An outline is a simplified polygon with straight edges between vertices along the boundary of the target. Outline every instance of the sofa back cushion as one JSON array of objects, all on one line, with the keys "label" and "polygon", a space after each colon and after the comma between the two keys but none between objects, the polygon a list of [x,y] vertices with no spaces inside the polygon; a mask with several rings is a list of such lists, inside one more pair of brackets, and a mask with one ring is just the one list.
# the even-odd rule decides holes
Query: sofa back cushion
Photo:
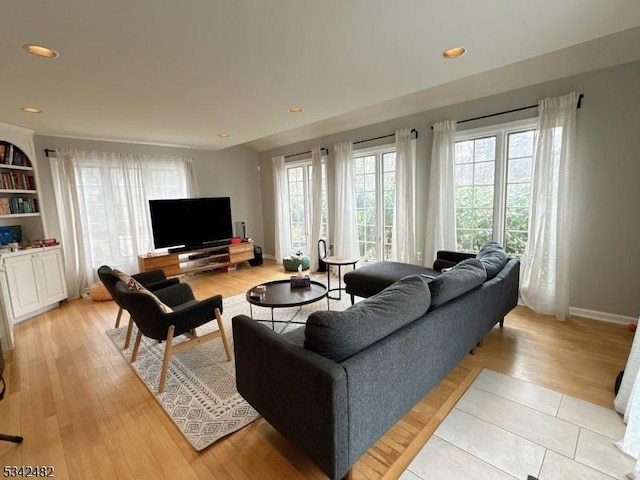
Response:
[{"label": "sofa back cushion", "polygon": [[445,269],[451,268],[462,261],[471,258],[475,258],[475,254],[471,253],[454,251],[446,250],[442,250],[437,252],[437,257],[433,265],[433,269],[437,271],[441,272]]},{"label": "sofa back cushion", "polygon": [[430,304],[430,293],[428,285],[428,279],[419,275],[415,275],[402,278],[377,294],[354,305],[344,311],[317,311],[312,313],[306,321],[304,347],[337,362],[344,360],[425,314]]},{"label": "sofa back cushion", "polygon": [[485,267],[487,275],[487,280],[494,278],[502,269],[506,264],[509,259],[508,255],[502,246],[496,242],[488,242],[482,246],[476,258],[482,262]]},{"label": "sofa back cushion", "polygon": [[429,283],[429,287],[431,294],[431,304],[430,309],[434,309],[467,292],[481,285],[487,278],[487,274],[484,266],[481,261],[475,258],[471,258],[463,261],[457,264],[448,271],[438,276]]}]

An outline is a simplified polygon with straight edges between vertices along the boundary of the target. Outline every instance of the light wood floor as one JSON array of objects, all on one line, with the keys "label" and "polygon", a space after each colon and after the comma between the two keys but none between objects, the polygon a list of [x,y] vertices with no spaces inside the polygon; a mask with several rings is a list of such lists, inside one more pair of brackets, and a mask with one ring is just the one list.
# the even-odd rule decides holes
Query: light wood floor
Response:
[{"label": "light wood floor", "polygon": [[[193,450],[105,334],[114,324],[117,308],[113,302],[97,302],[84,298],[17,325],[15,331],[17,346],[11,354],[5,373],[8,385],[7,395],[0,405],[0,432],[24,435],[25,441],[20,445],[0,442],[1,465],[54,465],[56,479],[321,479],[325,476],[291,444],[261,419],[199,453]],[[625,365],[633,334],[624,326],[576,318],[561,323],[519,307],[507,317],[504,329],[495,328],[487,337],[475,356],[468,355],[442,382],[394,427],[354,466],[355,479],[396,478],[482,367],[518,377],[608,407],[612,407],[614,378]],[[187,278],[199,298],[219,292],[225,297],[242,293],[258,283],[287,276],[276,265],[267,263],[262,266],[225,273],[207,274]]]}]

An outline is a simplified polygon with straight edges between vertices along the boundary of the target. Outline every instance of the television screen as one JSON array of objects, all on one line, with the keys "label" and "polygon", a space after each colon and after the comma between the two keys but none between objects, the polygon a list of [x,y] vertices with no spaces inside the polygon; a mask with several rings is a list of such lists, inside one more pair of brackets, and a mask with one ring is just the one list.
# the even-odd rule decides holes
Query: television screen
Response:
[{"label": "television screen", "polygon": [[149,201],[153,237],[155,248],[177,247],[183,245],[187,248],[198,248],[221,241],[228,241],[233,235],[230,201],[230,197],[213,197],[209,198],[167,199]]}]

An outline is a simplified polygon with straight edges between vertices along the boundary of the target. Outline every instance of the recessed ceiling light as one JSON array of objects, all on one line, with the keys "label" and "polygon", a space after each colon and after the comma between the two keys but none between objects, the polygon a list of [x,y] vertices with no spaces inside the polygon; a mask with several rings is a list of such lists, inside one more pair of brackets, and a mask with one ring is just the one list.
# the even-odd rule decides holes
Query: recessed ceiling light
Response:
[{"label": "recessed ceiling light", "polygon": [[222,133],[218,134],[219,137],[224,138],[229,138],[230,136],[230,134],[228,133]]},{"label": "recessed ceiling light", "polygon": [[443,53],[443,56],[448,59],[451,59],[458,58],[464,55],[467,51],[467,49],[463,47],[456,47],[445,50]]},{"label": "recessed ceiling light", "polygon": [[289,106],[288,111],[293,114],[298,114],[302,112],[303,111],[302,108],[298,107],[290,107]]},{"label": "recessed ceiling light", "polygon": [[42,113],[42,110],[36,108],[30,107],[23,107],[22,110],[27,113]]},{"label": "recessed ceiling light", "polygon": [[60,55],[55,51],[47,47],[31,44],[27,44],[23,46],[26,51],[34,55],[46,58],[56,58]]}]

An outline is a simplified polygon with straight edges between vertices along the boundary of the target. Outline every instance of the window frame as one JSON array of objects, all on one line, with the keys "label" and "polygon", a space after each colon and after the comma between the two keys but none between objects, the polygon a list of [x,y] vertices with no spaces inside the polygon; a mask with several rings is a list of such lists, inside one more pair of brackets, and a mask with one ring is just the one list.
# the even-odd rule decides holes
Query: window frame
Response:
[{"label": "window frame", "polygon": [[493,215],[492,239],[505,246],[506,238],[507,217],[508,165],[509,161],[508,154],[508,139],[510,134],[519,133],[534,130],[534,155],[535,153],[535,138],[537,134],[537,116],[525,119],[480,127],[456,132],[455,143],[496,136],[495,157]]},{"label": "window frame", "polygon": [[[289,226],[289,236],[288,241],[289,255],[293,255],[302,250],[300,247],[293,247],[293,236],[290,197],[291,199],[289,176],[289,169],[298,168],[302,167],[303,175],[302,183],[303,187],[305,222],[305,236],[306,252],[301,252],[308,255],[313,245],[309,245],[309,241],[311,234],[310,212],[312,207],[311,189],[313,172],[309,176],[309,171],[313,167],[311,158],[309,157],[284,163],[287,181],[287,222]],[[326,176],[327,166],[326,161],[322,161],[322,166],[324,167],[325,179],[323,183],[323,195],[327,195],[327,187]],[[321,225],[328,236],[328,225],[326,221]],[[328,220],[327,212],[323,212],[323,219]],[[328,209],[326,198],[323,202],[324,207]]]},{"label": "window frame", "polygon": [[[357,158],[372,156],[376,156],[376,247],[377,259],[367,259],[365,247],[365,256],[362,257],[363,261],[375,262],[390,259],[385,258],[385,227],[384,222],[385,218],[384,191],[384,155],[390,153],[396,153],[396,147],[395,143],[387,143],[377,146],[361,148],[353,151],[354,175],[354,192],[357,194],[355,182],[356,181],[355,162]],[[394,190],[395,188],[395,173],[396,169],[394,163]],[[358,244],[359,248],[362,241],[358,235]],[[358,209],[356,200],[356,224],[357,222],[357,213]],[[395,197],[394,199],[394,209],[395,207]],[[395,214],[393,221],[395,224]]]}]

